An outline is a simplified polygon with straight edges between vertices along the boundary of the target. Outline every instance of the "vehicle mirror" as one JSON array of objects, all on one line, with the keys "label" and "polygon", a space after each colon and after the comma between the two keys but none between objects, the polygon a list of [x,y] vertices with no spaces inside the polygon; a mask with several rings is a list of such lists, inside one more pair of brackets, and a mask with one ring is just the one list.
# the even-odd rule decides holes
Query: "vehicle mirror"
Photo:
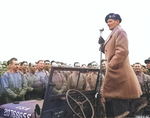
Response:
[{"label": "vehicle mirror", "polygon": [[39,116],[40,114],[40,108],[38,104],[36,104],[35,111]]}]

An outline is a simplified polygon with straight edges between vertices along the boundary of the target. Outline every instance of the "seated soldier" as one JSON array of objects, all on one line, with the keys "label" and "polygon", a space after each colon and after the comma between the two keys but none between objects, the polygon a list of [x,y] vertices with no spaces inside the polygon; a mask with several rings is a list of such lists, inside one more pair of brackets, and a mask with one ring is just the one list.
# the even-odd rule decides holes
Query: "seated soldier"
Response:
[{"label": "seated soldier", "polygon": [[42,82],[39,75],[36,73],[36,64],[34,63],[29,63],[29,69],[30,69],[28,73],[23,75],[24,79],[26,79],[27,87],[27,92],[25,96],[26,101],[27,100],[39,98],[43,99],[45,94],[45,84],[43,83]]},{"label": "seated soldier", "polygon": [[5,95],[5,96],[6,103],[9,103],[17,100],[18,101],[26,100],[24,98],[24,96],[27,90],[26,86],[25,81],[22,77],[20,73],[18,71],[18,60],[16,58],[12,58],[11,60],[10,58],[9,65],[10,69],[6,72],[5,72],[1,78],[1,81],[2,91]]},{"label": "seated soldier", "polygon": [[[53,73],[52,82],[55,86],[53,90],[53,93],[56,94],[62,94],[66,92],[67,88],[66,78],[60,73],[59,72],[55,70]],[[52,66],[57,66],[55,67],[59,66],[54,62],[52,62]]]},{"label": "seated soldier", "polygon": [[[78,87],[77,84],[79,73],[79,71],[73,71],[73,72],[69,77],[67,81],[67,88],[70,89],[76,89],[80,91],[84,90],[89,89],[87,86],[86,79],[86,75],[81,73],[80,76],[78,84]],[[73,67],[80,68],[80,66],[79,62],[75,62],[74,65],[75,66]]]}]

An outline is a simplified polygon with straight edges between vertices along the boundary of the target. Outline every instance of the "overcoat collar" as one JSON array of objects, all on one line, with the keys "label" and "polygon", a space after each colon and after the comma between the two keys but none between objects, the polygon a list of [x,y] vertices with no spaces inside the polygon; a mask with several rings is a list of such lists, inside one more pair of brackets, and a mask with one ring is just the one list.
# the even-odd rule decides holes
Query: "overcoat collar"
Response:
[{"label": "overcoat collar", "polygon": [[104,46],[106,45],[111,38],[111,37],[115,32],[118,28],[119,30],[119,27],[115,27],[112,31],[111,33],[105,41]]}]

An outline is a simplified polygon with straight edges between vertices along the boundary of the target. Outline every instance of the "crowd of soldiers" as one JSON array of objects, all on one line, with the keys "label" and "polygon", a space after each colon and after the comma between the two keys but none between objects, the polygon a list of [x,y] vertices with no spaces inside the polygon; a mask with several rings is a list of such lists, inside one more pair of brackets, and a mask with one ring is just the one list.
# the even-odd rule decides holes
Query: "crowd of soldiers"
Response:
[{"label": "crowd of soldiers", "polygon": [[[48,79],[50,72],[52,66],[70,67],[70,65],[67,66],[65,63],[46,60],[40,60],[34,63],[29,63],[25,61],[19,63],[17,59],[18,58],[12,58],[8,61],[4,61],[0,66],[1,68],[0,73],[1,71],[0,84],[0,104],[3,104],[12,102],[17,101],[21,101],[35,99],[39,98],[43,99],[45,94],[46,88],[47,82],[48,84]],[[77,71],[71,72],[73,71],[54,71],[52,79],[52,81],[55,85],[53,92],[55,94],[60,94],[64,93],[69,89],[75,89],[78,77],[79,72]],[[93,72],[91,72],[87,74],[81,74],[80,77],[79,81],[78,90],[90,90],[95,88],[96,81],[97,77],[97,73]],[[75,62],[73,66],[77,68],[99,68],[98,64],[94,61],[93,61],[86,66],[86,64],[82,64],[82,66],[80,67],[80,62]],[[105,70],[105,62],[103,59],[102,64],[104,69],[102,70]]]},{"label": "crowd of soldiers", "polygon": [[[70,67],[70,65],[67,66],[65,63],[46,60],[40,60],[34,63],[29,63],[25,61],[19,63],[17,59],[15,58],[11,58],[8,62],[4,61],[3,64],[0,64],[0,90],[0,105],[3,104],[18,101],[28,100],[40,98],[43,99],[45,94],[46,88],[46,84],[48,83],[48,79],[50,72],[52,66],[65,67]],[[76,86],[78,78],[79,72],[77,71],[54,71],[52,79],[52,81],[55,85],[53,92],[55,94],[61,94],[66,92],[67,90],[72,89],[76,89]],[[141,86],[142,92],[143,90],[143,94],[141,97],[142,105],[141,109],[147,106],[148,104],[149,98],[150,100],[149,95],[147,92],[149,90],[150,82],[150,58],[149,58],[145,60],[145,62],[146,66],[139,63],[136,63],[132,65],[134,71]],[[78,84],[78,90],[82,91],[83,90],[90,90],[95,89],[96,82],[97,78],[97,72],[90,72],[88,73],[82,73],[80,74],[80,78]],[[99,69],[100,68],[97,62],[93,61],[87,65],[82,63],[81,67],[79,62],[74,62],[74,67],[79,68],[95,68]],[[103,79],[105,78],[105,74],[106,68],[105,64],[106,60],[102,59],[104,60],[101,60],[102,67],[102,71]]]}]

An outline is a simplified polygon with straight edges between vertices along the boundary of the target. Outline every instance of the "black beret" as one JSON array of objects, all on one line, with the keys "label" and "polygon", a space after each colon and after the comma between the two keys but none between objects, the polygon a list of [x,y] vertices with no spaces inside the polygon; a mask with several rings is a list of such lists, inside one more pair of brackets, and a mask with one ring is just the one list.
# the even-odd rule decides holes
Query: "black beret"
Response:
[{"label": "black beret", "polygon": [[109,14],[105,17],[105,21],[107,24],[107,20],[110,19],[119,20],[120,24],[122,20],[119,14],[111,13]]},{"label": "black beret", "polygon": [[150,56],[149,58],[145,60],[146,65],[149,61],[150,63]]}]

